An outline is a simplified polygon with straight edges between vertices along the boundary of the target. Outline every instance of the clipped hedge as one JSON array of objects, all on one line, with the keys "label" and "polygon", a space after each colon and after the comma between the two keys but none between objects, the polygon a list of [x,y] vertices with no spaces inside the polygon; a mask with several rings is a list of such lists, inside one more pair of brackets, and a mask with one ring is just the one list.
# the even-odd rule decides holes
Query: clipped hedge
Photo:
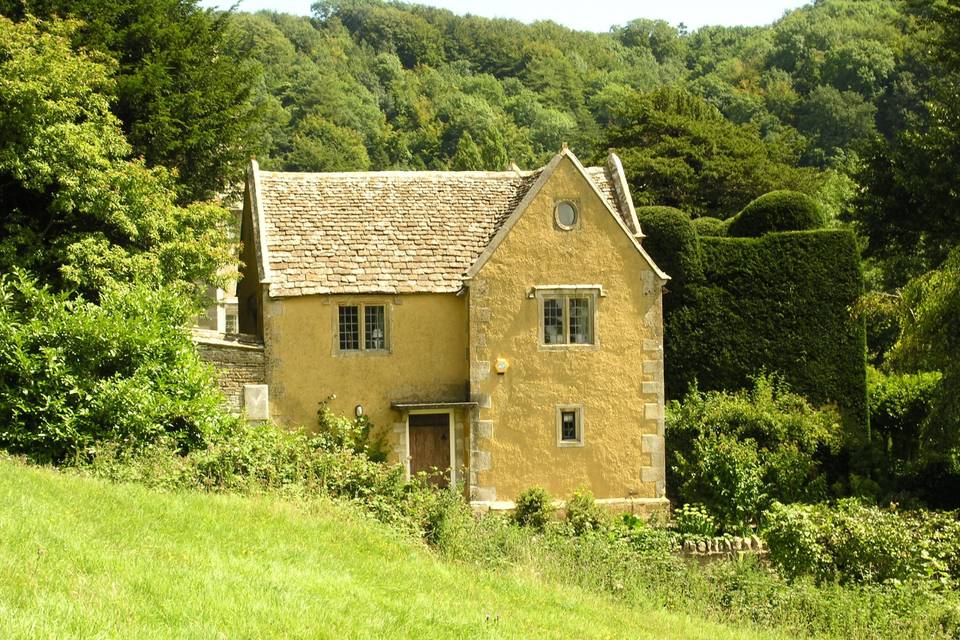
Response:
[{"label": "clipped hedge", "polygon": [[858,298],[863,288],[855,237],[847,230],[824,230],[770,233],[757,238],[699,236],[693,221],[682,212],[666,207],[643,207],[637,210],[645,237],[644,246],[672,278],[664,298],[665,330],[665,373],[668,398],[681,398],[696,380],[702,391],[750,388],[751,377],[764,370],[781,374],[790,387],[817,405],[836,403],[848,427],[862,435],[868,430],[864,323],[852,320],[848,309]]},{"label": "clipped hedge", "polygon": [[703,216],[692,220],[693,225],[699,236],[722,237],[727,235],[727,222],[718,218]]},{"label": "clipped hedge", "polygon": [[707,286],[689,286],[685,296],[689,315],[678,314],[667,324],[676,368],[671,380],[683,390],[696,378],[702,390],[749,387],[751,376],[762,369],[781,373],[792,388],[816,404],[837,403],[849,425],[867,426],[867,405],[864,324],[851,319],[848,309],[862,293],[862,278],[854,235],[848,231],[820,230],[769,234],[757,239],[727,238],[702,238],[700,242]]},{"label": "clipped hedge", "polygon": [[676,284],[703,280],[703,266],[698,235],[690,220],[689,216],[681,210],[665,206],[646,206],[635,209],[642,230],[647,237],[643,241],[644,247],[654,256],[658,266],[670,276]]},{"label": "clipped hedge", "polygon": [[781,190],[764,194],[751,202],[731,220],[727,229],[727,235],[735,237],[757,237],[773,232],[810,230],[822,228],[825,224],[825,217],[818,204],[809,196],[799,192]]}]

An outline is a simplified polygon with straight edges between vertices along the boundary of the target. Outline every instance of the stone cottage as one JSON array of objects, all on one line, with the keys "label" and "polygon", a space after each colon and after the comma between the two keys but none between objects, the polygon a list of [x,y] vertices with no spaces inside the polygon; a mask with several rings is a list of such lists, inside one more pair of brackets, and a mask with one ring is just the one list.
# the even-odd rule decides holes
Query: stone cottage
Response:
[{"label": "stone cottage", "polygon": [[332,396],[332,409],[344,415],[367,415],[387,436],[393,459],[412,473],[439,468],[446,483],[461,484],[474,504],[506,508],[521,491],[536,484],[562,498],[584,484],[604,503],[640,509],[666,506],[664,485],[662,287],[668,278],[643,250],[641,233],[620,160],[612,153],[604,167],[584,167],[566,147],[544,167],[535,171],[445,172],[288,173],[260,171],[255,161],[249,165],[241,222],[242,268],[237,294],[239,332],[257,336],[263,344],[265,387],[249,388],[259,409],[282,425],[314,425],[319,402]]}]

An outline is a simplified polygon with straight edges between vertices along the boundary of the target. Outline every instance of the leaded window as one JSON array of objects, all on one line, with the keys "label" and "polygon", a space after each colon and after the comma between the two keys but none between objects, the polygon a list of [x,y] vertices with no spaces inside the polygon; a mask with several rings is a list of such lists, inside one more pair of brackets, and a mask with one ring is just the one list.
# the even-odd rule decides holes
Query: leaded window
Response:
[{"label": "leaded window", "polygon": [[366,305],[363,307],[364,313],[364,348],[368,350],[385,350],[386,344],[385,309],[383,305]]},{"label": "leaded window", "polygon": [[571,294],[558,294],[544,296],[542,305],[543,323],[543,345],[560,345],[569,344],[590,345],[595,343],[594,320],[594,299],[593,295]]},{"label": "leaded window", "polygon": [[360,330],[359,319],[360,307],[357,305],[341,305],[339,308],[339,349],[342,351],[352,351],[359,350],[360,346]]},{"label": "leaded window", "polygon": [[564,303],[562,298],[545,298],[543,303],[544,339],[544,344],[563,344],[565,341]]}]

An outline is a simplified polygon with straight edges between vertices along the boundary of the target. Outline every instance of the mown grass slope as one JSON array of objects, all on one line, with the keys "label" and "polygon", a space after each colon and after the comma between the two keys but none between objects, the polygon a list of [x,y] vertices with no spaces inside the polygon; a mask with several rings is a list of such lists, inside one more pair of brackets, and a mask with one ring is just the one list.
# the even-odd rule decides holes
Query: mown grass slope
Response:
[{"label": "mown grass slope", "polygon": [[116,485],[0,461],[0,637],[7,638],[547,638],[756,638],[755,632],[733,630],[657,610],[637,610],[574,588],[564,588],[505,571],[485,571],[448,562],[381,526],[333,504],[298,505],[279,500],[198,494],[166,494],[131,485]]}]

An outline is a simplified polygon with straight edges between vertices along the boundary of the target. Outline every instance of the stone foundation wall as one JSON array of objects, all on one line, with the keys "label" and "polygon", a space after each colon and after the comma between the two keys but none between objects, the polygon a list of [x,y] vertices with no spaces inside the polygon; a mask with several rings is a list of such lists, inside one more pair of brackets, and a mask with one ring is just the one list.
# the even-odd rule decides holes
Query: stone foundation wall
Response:
[{"label": "stone foundation wall", "polygon": [[244,406],[244,386],[253,384],[262,385],[266,383],[265,361],[263,345],[254,336],[195,331],[193,339],[201,358],[212,365],[217,369],[220,388],[226,397],[228,410],[239,415]]}]

